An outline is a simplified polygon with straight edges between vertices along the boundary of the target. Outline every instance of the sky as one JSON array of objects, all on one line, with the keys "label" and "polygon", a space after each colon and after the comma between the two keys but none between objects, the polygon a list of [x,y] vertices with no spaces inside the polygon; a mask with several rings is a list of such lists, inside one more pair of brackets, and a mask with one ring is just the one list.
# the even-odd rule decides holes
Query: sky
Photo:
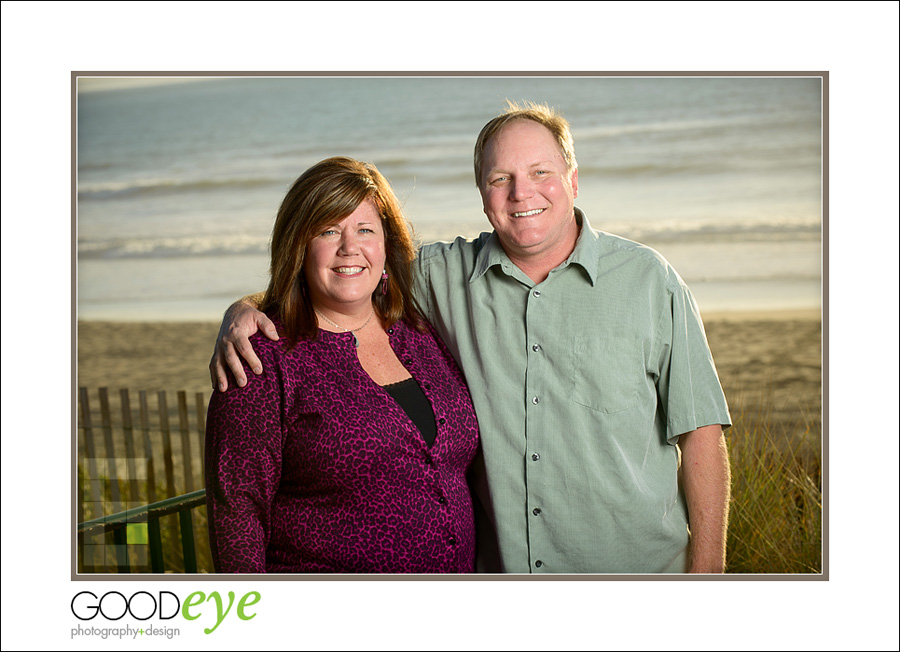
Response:
[{"label": "sky", "polygon": [[[444,648],[777,649],[897,649],[897,341],[898,305],[897,2],[587,3],[194,3],[2,2],[2,340],[3,648],[37,649],[50,644],[87,649],[122,648],[119,640],[70,639],[69,602],[78,590],[235,590],[263,587],[258,620],[229,630],[227,640],[187,631],[179,643],[201,649],[268,644],[295,647],[394,649]],[[70,523],[71,412],[71,71],[483,70],[488,71],[830,71],[828,314],[829,581],[807,582],[289,582],[71,582],[68,541],[49,533]],[[28,563],[16,555],[27,545]]]},{"label": "sky", "polygon": [[86,77],[78,80],[78,93],[98,92],[121,89],[187,83],[197,83],[205,80],[189,77],[138,77]]}]

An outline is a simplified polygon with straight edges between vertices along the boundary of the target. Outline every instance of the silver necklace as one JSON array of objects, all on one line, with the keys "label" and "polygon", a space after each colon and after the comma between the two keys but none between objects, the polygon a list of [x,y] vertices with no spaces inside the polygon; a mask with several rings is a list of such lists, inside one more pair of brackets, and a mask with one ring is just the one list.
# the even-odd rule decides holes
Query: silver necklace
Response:
[{"label": "silver necklace", "polygon": [[366,322],[354,329],[348,329],[334,322],[318,311],[314,309],[316,314],[332,325],[346,332],[350,332],[354,339],[354,343],[355,347],[359,348],[359,341],[355,333],[366,327],[374,315],[374,307]]}]

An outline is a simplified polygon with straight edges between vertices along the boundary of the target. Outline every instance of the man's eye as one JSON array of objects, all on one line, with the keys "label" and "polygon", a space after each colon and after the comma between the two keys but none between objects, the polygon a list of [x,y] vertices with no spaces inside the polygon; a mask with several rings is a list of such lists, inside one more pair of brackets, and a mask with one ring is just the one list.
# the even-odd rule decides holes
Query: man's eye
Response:
[{"label": "man's eye", "polygon": [[503,176],[501,177],[497,177],[491,180],[490,184],[494,184],[507,181],[509,177]]}]

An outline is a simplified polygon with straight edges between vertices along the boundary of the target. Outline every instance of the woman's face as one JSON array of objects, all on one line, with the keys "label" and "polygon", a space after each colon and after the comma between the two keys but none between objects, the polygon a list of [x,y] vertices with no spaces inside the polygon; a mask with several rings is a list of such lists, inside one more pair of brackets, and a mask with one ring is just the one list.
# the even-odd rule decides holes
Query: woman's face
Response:
[{"label": "woman's face", "polygon": [[304,265],[305,274],[314,307],[350,315],[367,309],[371,302],[372,294],[380,282],[386,259],[384,231],[381,218],[372,199],[366,199],[355,211],[338,223],[329,226],[308,243]]}]

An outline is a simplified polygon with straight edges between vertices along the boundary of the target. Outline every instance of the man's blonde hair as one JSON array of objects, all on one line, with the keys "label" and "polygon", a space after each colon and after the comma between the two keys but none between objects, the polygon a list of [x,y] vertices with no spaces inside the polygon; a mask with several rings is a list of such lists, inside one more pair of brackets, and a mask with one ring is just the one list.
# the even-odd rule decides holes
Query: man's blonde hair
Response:
[{"label": "man's blonde hair", "polygon": [[562,152],[569,173],[578,168],[575,156],[574,143],[569,124],[561,113],[545,104],[530,102],[520,104],[507,100],[507,107],[504,113],[494,118],[483,127],[476,141],[474,153],[474,164],[476,185],[480,188],[482,184],[484,152],[489,142],[502,128],[511,123],[520,120],[531,120],[544,126],[553,134]]}]

